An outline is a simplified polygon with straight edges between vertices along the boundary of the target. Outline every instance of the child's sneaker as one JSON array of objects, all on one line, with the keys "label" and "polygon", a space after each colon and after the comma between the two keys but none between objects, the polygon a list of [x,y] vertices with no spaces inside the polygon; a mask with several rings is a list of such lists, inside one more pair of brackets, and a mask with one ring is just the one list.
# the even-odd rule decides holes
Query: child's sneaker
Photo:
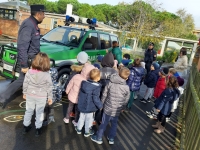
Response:
[{"label": "child's sneaker", "polygon": [[75,120],[73,120],[72,123],[74,126],[75,128],[77,126],[77,122],[76,124]]},{"label": "child's sneaker", "polygon": [[169,122],[170,120],[170,118],[166,118],[166,122]]},{"label": "child's sneaker", "polygon": [[75,116],[75,115],[72,111],[70,114],[71,119],[72,118],[76,117]]},{"label": "child's sneaker", "polygon": [[152,119],[153,119],[153,115],[151,114],[147,114],[148,117]]},{"label": "child's sneaker", "polygon": [[78,128],[76,126],[75,129],[77,133],[77,134],[81,134],[81,130],[78,130]]},{"label": "child's sneaker", "polygon": [[63,120],[67,125],[69,123],[69,119],[64,118]]},{"label": "child's sneaker", "polygon": [[91,138],[91,140],[97,143],[98,144],[102,144],[103,143],[102,139],[97,139],[97,135],[92,135]]},{"label": "child's sneaker", "polygon": [[147,102],[151,102],[151,99],[149,98],[148,97]]},{"label": "child's sneaker", "polygon": [[144,98],[139,100],[141,101],[140,102],[144,103],[148,103],[147,102]]},{"label": "child's sneaker", "polygon": [[89,131],[89,133],[84,133],[85,138],[86,137],[90,137],[89,136],[94,134],[94,132],[91,128]]},{"label": "child's sneaker", "polygon": [[109,144],[114,144],[114,139],[110,139],[108,136],[107,138],[109,142]]},{"label": "child's sneaker", "polygon": [[147,111],[146,112],[147,115],[151,115],[151,112]]},{"label": "child's sneaker", "polygon": [[153,114],[152,115],[154,120],[157,120],[157,115]]}]

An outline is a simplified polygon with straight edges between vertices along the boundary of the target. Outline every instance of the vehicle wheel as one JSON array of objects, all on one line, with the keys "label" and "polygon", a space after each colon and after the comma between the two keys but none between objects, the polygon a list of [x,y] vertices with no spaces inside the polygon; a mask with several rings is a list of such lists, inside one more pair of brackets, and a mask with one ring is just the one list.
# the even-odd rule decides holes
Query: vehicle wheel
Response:
[{"label": "vehicle wheel", "polygon": [[65,84],[67,81],[69,77],[70,71],[70,69],[68,68],[64,68],[66,69],[61,69],[58,73],[58,81],[61,85],[64,93],[65,90]]}]

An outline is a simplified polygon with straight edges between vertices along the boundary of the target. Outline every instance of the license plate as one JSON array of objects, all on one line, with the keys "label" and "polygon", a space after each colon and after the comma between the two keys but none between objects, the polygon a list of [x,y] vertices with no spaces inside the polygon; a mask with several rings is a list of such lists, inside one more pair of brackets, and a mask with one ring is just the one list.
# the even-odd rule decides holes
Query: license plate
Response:
[{"label": "license plate", "polygon": [[5,64],[3,66],[4,69],[9,71],[13,71],[13,66]]}]

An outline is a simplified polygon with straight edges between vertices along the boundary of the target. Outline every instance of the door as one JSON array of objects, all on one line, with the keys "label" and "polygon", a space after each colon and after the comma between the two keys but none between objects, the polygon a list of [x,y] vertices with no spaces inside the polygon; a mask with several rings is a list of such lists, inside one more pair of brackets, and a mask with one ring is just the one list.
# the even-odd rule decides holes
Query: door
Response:
[{"label": "door", "polygon": [[109,34],[99,33],[100,40],[100,44],[99,53],[97,54],[104,56],[106,54],[106,50],[110,50],[111,48],[111,44],[110,35]]},{"label": "door", "polygon": [[89,61],[92,63],[94,63],[96,60],[98,54],[98,50],[99,46],[98,43],[98,36],[97,32],[90,32],[87,36],[87,37],[83,45],[82,50],[86,52],[87,53],[89,57]]}]

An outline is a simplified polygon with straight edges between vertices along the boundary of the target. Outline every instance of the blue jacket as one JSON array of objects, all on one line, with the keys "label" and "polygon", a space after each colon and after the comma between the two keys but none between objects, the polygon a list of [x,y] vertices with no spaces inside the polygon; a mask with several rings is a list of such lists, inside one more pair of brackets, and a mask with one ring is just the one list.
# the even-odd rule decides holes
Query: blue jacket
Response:
[{"label": "blue jacket", "polygon": [[159,98],[158,97],[155,101],[155,103],[154,107],[159,110],[160,110],[160,112],[164,115],[169,115],[169,114],[171,111],[174,101],[179,98],[180,94],[180,91],[176,88],[172,89],[168,88],[166,88],[162,93]]},{"label": "blue jacket", "polygon": [[97,111],[97,110],[102,108],[103,106],[102,101],[101,103],[100,97],[101,85],[99,83],[89,80],[87,81],[82,81],[80,90],[78,98],[78,110],[83,113],[89,113]]},{"label": "blue jacket", "polygon": [[142,78],[145,74],[145,69],[142,67],[131,67],[130,69],[130,73],[129,77],[127,81],[127,85],[129,86],[131,92],[132,91],[138,91],[140,89],[140,85]]},{"label": "blue jacket", "polygon": [[158,78],[156,70],[152,70],[154,71],[151,71],[147,74],[145,78],[144,83],[148,88],[154,88],[156,85]]}]

